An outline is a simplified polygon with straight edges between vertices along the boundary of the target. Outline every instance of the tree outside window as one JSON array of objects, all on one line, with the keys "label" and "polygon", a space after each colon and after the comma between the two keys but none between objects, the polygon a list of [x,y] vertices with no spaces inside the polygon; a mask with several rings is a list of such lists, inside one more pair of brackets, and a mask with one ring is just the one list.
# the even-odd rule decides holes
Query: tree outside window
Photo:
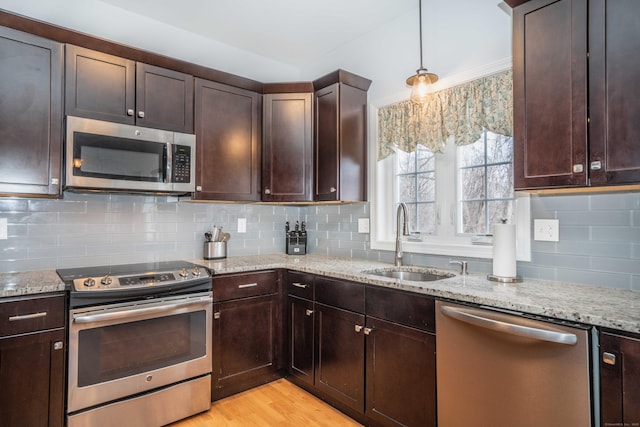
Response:
[{"label": "tree outside window", "polygon": [[419,144],[414,151],[409,153],[400,150],[396,150],[397,167],[396,171],[397,201],[406,203],[409,213],[410,222],[409,229],[413,232],[418,232],[422,234],[434,234],[436,229],[436,185],[435,154],[423,146]]}]

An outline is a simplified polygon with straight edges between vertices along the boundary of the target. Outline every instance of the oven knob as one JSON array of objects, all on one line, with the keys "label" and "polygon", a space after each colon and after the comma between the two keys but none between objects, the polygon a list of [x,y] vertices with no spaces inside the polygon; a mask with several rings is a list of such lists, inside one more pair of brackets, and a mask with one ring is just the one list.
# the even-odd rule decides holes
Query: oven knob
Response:
[{"label": "oven knob", "polygon": [[180,276],[183,277],[187,277],[189,273],[188,272],[186,268],[182,268],[182,269],[179,273]]},{"label": "oven knob", "polygon": [[107,275],[101,279],[101,284],[105,285],[109,285],[111,284],[113,280],[112,279],[109,275]]},{"label": "oven knob", "polygon": [[83,284],[87,287],[91,287],[95,285],[95,280],[93,278],[89,278],[85,280]]},{"label": "oven knob", "polygon": [[200,276],[201,273],[198,267],[197,266],[193,268],[192,275],[197,276],[195,277]]}]

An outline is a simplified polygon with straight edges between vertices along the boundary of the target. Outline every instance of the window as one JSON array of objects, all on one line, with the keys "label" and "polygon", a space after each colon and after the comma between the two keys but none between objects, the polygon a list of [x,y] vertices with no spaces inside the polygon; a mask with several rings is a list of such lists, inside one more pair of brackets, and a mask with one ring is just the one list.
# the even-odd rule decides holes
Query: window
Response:
[{"label": "window", "polygon": [[435,154],[423,146],[419,144],[414,152],[408,153],[398,149],[396,153],[396,181],[398,201],[407,204],[410,222],[409,229],[426,234],[434,234],[436,227],[435,213],[436,209],[436,185]]},{"label": "window", "polygon": [[458,185],[457,191],[458,197],[458,218],[457,229],[459,233],[470,234],[492,234],[491,225],[506,219],[509,223],[513,222],[513,202],[514,196],[513,173],[513,138],[497,134],[484,130],[482,137],[473,144],[457,147]]}]

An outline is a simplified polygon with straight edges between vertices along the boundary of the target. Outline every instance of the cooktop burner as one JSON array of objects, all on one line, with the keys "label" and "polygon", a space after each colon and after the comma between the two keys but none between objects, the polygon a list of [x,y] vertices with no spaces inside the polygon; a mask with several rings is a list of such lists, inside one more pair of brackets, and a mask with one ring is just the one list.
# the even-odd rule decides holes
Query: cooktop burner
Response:
[{"label": "cooktop burner", "polygon": [[99,299],[100,302],[127,299],[133,297],[152,297],[162,294],[171,294],[210,289],[210,282],[211,274],[207,268],[184,261],[165,261],[160,262],[58,269],[57,273],[70,289],[72,302],[85,298],[89,301]]}]

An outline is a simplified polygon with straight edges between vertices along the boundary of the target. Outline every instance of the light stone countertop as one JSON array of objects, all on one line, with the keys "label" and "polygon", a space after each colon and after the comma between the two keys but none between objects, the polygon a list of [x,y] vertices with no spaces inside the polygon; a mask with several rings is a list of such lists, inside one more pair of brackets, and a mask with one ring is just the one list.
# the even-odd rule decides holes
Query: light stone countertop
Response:
[{"label": "light stone countertop", "polygon": [[65,283],[60,279],[55,270],[37,270],[28,272],[4,273],[0,273],[0,297],[8,297],[37,294],[53,292],[61,292],[65,291]]},{"label": "light stone countertop", "polygon": [[[413,282],[364,274],[363,271],[392,267],[390,264],[363,260],[325,257],[315,255],[293,256],[282,254],[241,256],[209,261],[198,259],[189,261],[214,270],[215,274],[237,273],[276,268],[284,268],[403,290],[449,299],[593,325],[636,333],[640,333],[640,292],[554,281],[531,279],[525,279],[522,283],[506,284],[488,281],[485,274],[473,274],[462,276],[457,274],[453,277],[431,282]],[[433,269],[437,271],[456,273],[450,270]]]},{"label": "light stone countertop", "polygon": [[[505,284],[488,281],[485,274],[457,275],[453,277],[432,282],[411,282],[365,274],[363,271],[392,267],[390,264],[363,260],[327,257],[315,255],[293,256],[281,254],[240,256],[219,260],[192,259],[188,261],[213,269],[215,274],[240,273],[268,269],[282,268],[317,274],[369,284],[419,293],[437,297],[483,305],[636,333],[640,333],[640,292],[634,291],[545,280],[529,279],[517,284]],[[6,297],[64,291],[66,287],[54,270],[39,270],[37,271],[0,274],[0,297]],[[455,273],[450,270],[433,269],[437,271]]]}]

